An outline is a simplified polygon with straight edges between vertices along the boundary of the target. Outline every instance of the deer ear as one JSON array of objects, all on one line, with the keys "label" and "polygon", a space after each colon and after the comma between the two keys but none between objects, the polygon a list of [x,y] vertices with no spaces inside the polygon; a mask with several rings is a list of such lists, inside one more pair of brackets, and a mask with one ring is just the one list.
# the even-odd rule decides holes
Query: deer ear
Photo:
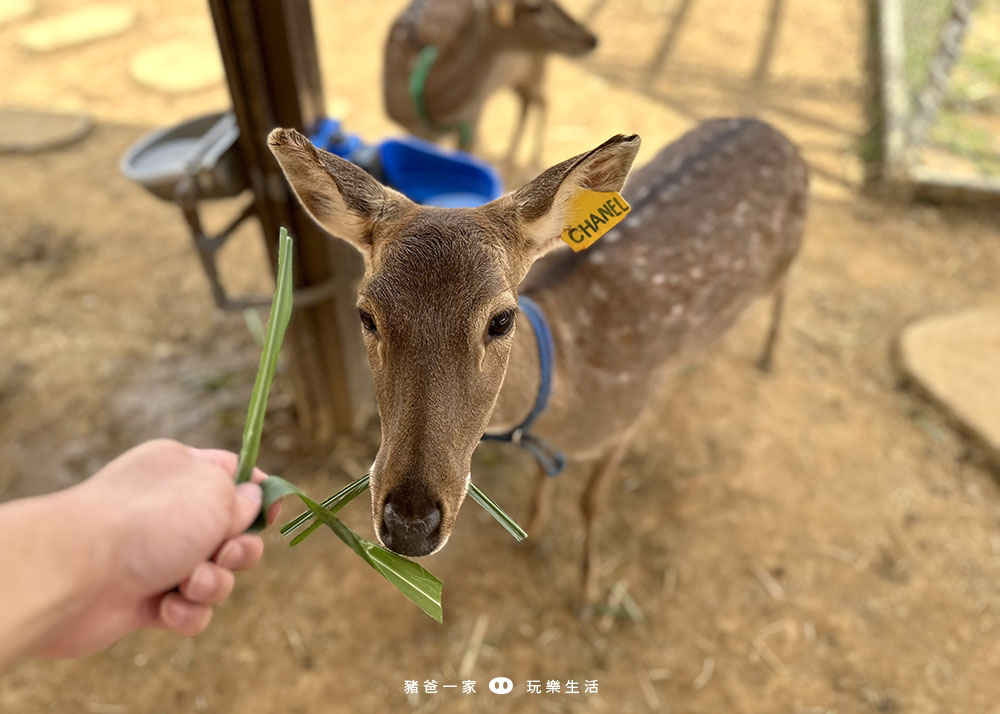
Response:
[{"label": "deer ear", "polygon": [[352,244],[365,254],[372,246],[372,228],[375,218],[385,210],[389,204],[407,202],[402,195],[385,187],[356,165],[315,147],[307,138],[295,129],[278,129],[272,131],[268,138],[268,144],[298,199],[315,221],[331,234]]},{"label": "deer ear", "polygon": [[617,135],[590,151],[567,160],[548,169],[528,184],[517,191],[512,196],[532,260],[563,244],[560,238],[564,228],[569,206],[584,191],[609,192],[621,191],[640,145],[639,135]]}]

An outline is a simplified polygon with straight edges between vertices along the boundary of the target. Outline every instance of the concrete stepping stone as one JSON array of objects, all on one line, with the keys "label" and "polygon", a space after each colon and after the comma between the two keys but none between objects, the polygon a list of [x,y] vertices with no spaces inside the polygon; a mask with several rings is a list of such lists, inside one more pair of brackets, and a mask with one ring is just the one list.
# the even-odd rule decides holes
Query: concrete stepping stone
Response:
[{"label": "concrete stepping stone", "polygon": [[36,5],[34,0],[3,0],[0,4],[0,27],[25,17],[34,12]]},{"label": "concrete stepping stone", "polygon": [[217,85],[224,80],[224,72],[216,42],[210,35],[203,38],[179,38],[141,50],[132,57],[129,64],[130,75],[141,85],[168,94],[180,94],[198,91]]},{"label": "concrete stepping stone", "polygon": [[0,153],[30,153],[64,147],[79,141],[89,133],[93,125],[91,119],[84,115],[38,111],[25,109],[0,108]]},{"label": "concrete stepping stone", "polygon": [[18,41],[21,46],[27,49],[39,52],[49,52],[114,36],[123,32],[135,22],[135,11],[128,6],[113,4],[94,4],[39,20],[27,26],[20,32]]},{"label": "concrete stepping stone", "polygon": [[900,336],[899,353],[902,369],[951,417],[985,448],[990,459],[1000,466],[1000,310],[971,310],[928,318],[908,326]]}]

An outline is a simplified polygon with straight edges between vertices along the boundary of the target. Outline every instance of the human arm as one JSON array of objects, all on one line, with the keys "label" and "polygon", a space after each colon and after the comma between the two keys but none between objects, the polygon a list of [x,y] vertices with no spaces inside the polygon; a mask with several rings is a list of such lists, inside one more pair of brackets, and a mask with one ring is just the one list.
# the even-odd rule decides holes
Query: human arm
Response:
[{"label": "human arm", "polygon": [[260,511],[262,472],[255,471],[253,483],[234,485],[236,455],[223,451],[194,449],[172,441],[160,440],[144,443],[112,461],[91,478],[65,491],[0,505],[0,667],[21,656],[75,656],[99,650],[136,628],[153,626],[193,636],[206,628],[213,608],[233,590],[234,572],[252,567],[263,554],[261,537],[243,533]]}]

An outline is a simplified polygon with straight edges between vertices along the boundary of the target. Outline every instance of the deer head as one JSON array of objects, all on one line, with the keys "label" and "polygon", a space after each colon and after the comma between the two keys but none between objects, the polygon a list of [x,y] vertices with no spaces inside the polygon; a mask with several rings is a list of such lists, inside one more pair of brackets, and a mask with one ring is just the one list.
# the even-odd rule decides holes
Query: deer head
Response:
[{"label": "deer head", "polygon": [[535,259],[560,245],[568,205],[581,191],[619,191],[640,145],[638,136],[615,136],[595,149],[553,166],[523,188],[479,208],[447,209],[417,205],[352,164],[313,146],[306,137],[294,130],[276,129],[269,135],[269,145],[301,203],[325,231],[354,245],[363,254],[365,266],[357,304],[381,420],[382,442],[370,474],[374,529],[383,545],[403,555],[423,556],[442,548],[449,536],[468,487],[471,457],[491,417],[505,374],[518,318],[518,286]]},{"label": "deer head", "polygon": [[553,0],[492,0],[491,5],[493,24],[496,32],[506,45],[522,50],[556,52],[572,56],[584,54],[594,49],[598,42],[596,36],[574,19]]}]

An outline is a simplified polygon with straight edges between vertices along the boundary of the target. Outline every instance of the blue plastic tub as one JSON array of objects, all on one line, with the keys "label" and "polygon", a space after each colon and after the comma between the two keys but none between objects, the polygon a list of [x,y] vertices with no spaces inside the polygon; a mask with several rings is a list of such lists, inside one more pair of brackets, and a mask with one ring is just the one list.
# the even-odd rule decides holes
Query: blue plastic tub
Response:
[{"label": "blue plastic tub", "polygon": [[356,134],[349,134],[342,131],[339,120],[327,119],[320,120],[316,129],[310,137],[310,139],[314,145],[347,160],[352,160],[352,155],[364,146],[360,137]]},{"label": "blue plastic tub", "polygon": [[343,133],[337,120],[327,119],[320,123],[318,130],[311,137],[314,144],[361,166],[387,185],[399,191],[417,203],[445,207],[473,207],[487,203],[503,195],[503,185],[498,173],[489,165],[464,152],[445,150],[429,142],[411,137],[387,139],[373,146],[366,145],[357,135]]},{"label": "blue plastic tub", "polygon": [[385,139],[379,146],[380,163],[387,183],[418,203],[446,207],[466,207],[482,205],[502,195],[502,184],[498,175],[490,166],[463,152],[447,152],[428,142],[413,138]]}]

